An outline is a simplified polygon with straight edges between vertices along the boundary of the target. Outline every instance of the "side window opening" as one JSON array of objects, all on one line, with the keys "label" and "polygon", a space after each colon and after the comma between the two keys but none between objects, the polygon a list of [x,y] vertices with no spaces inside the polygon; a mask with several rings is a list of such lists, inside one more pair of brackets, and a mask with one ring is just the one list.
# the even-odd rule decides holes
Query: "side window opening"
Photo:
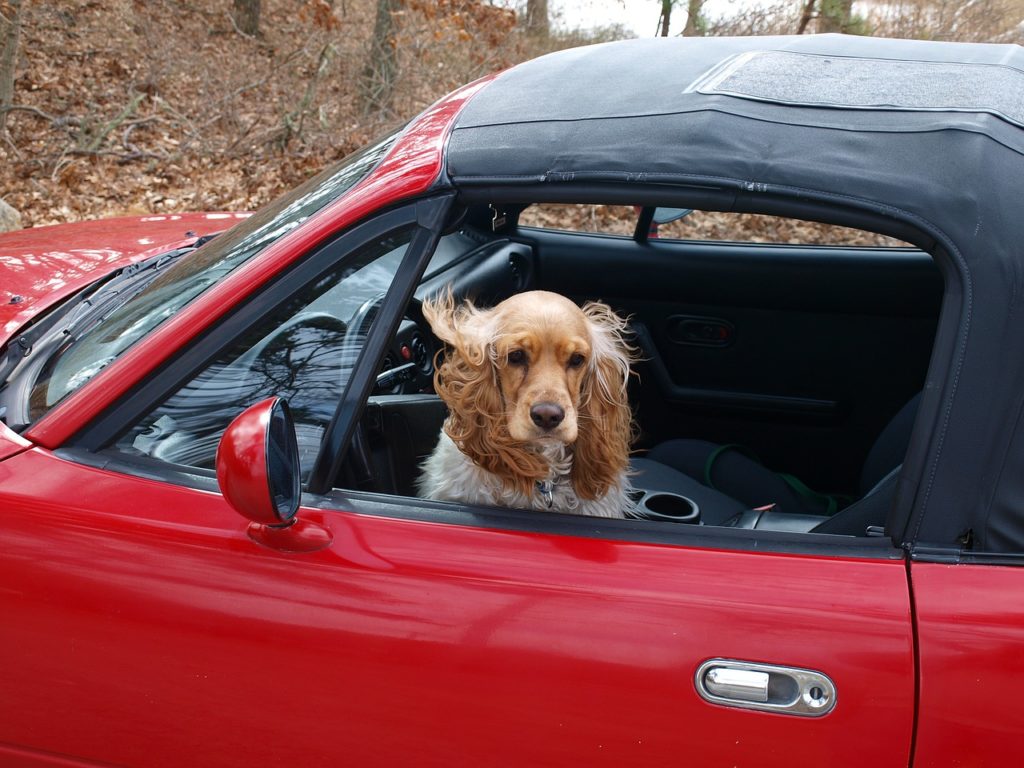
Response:
[{"label": "side window opening", "polygon": [[[708,525],[808,532],[893,479],[913,423],[914,396],[923,383],[942,294],[942,280],[930,258],[914,248],[870,242],[870,232],[840,243],[791,242],[807,223],[784,219],[772,232],[789,232],[786,242],[661,237],[663,231],[703,213],[691,210],[662,222],[657,250],[634,241],[638,206],[551,206],[569,218],[549,217],[533,228],[527,207],[513,232],[491,232],[489,215],[470,216],[463,229],[442,237],[424,273],[419,299],[452,284],[459,298],[477,296],[476,288],[486,286],[486,306],[527,290],[559,292],[574,302],[602,301],[630,322],[630,339],[641,351],[630,386],[630,403],[640,432],[633,451],[634,501],[648,507],[647,517]],[[404,229],[365,247],[291,297],[120,438],[113,448],[123,454],[210,470],[220,436],[232,418],[261,397],[277,394],[289,399],[297,424],[303,476],[308,476],[362,344],[377,301],[393,281],[411,233]],[[381,361],[377,385],[365,407],[337,488],[414,497],[424,462],[435,448],[448,409],[433,391],[434,356],[443,346],[413,301]],[[823,531],[862,536],[882,533],[886,496],[847,528]],[[749,216],[738,222],[719,222],[715,231],[751,231]],[[604,245],[593,249],[592,230],[572,228],[584,224],[598,226]],[[899,422],[895,438],[882,439],[891,420]],[[697,250],[714,258],[688,259]]]},{"label": "side window opening", "polygon": [[[634,456],[639,491],[650,494],[656,513],[696,518],[673,497],[701,495],[697,505],[706,524],[809,532],[836,513],[881,489],[874,505],[851,522],[821,531],[861,536],[881,534],[892,484],[907,444],[930,355],[942,292],[942,279],[929,256],[903,242],[869,232],[778,217],[688,211],[659,225],[659,253],[678,252],[678,262],[648,261],[632,240],[640,209],[634,206],[546,205],[527,206],[519,218],[518,236],[535,250],[538,274],[528,287],[561,293],[577,302],[603,299],[630,321],[643,357],[631,386],[632,402],[641,431]],[[384,397],[372,402],[375,456],[398,481],[376,490],[411,496],[425,456],[432,450],[444,412],[435,399],[416,402]],[[600,255],[587,247],[589,234],[610,235],[623,244],[602,246]],[[723,248],[712,258],[691,262],[686,255],[694,248]],[[747,269],[751,244],[757,249],[759,267],[751,273]],[[401,424],[398,440],[386,425]],[[672,485],[677,473],[687,477],[683,484]]]},{"label": "side window opening", "polygon": [[638,211],[635,207],[619,205],[542,203],[529,206],[519,214],[519,226],[624,236],[632,236],[635,229]]}]

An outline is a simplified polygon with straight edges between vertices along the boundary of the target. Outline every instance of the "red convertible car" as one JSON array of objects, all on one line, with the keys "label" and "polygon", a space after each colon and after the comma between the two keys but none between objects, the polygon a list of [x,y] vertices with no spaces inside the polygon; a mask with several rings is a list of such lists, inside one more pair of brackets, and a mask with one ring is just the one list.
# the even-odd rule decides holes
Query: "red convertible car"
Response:
[{"label": "red convertible car", "polygon": [[[1024,347],[1024,218],[1018,209],[1024,173],[1024,52],[1018,47],[831,37],[638,40],[570,50],[537,59],[454,92],[404,127],[250,217],[220,214],[149,217],[43,228],[0,235],[0,655],[0,765],[11,766],[474,765],[900,766],[1019,765],[1024,759],[1024,716],[1007,695],[1024,682]],[[629,391],[639,430],[632,481],[652,509],[684,496],[700,511],[677,521],[593,518],[417,499],[414,484],[446,413],[431,383],[438,342],[423,318],[421,301],[447,288],[484,306],[532,288],[606,302],[625,317],[642,355]]]}]

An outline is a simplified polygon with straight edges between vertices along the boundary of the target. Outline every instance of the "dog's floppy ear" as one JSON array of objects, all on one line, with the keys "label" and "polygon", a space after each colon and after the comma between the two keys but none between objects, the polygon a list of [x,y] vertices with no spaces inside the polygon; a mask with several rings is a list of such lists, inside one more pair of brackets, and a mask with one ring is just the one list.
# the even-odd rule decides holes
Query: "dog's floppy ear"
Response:
[{"label": "dog's floppy ear", "polygon": [[635,435],[633,420],[627,394],[628,377],[635,350],[625,340],[626,321],[617,315],[606,304],[591,302],[581,308],[587,318],[591,337],[591,357],[581,393],[578,421],[578,436],[575,444],[572,470],[573,486],[582,499],[595,499],[604,496],[612,485],[618,483],[628,466],[628,454]]},{"label": "dog's floppy ear", "polygon": [[503,401],[495,367],[492,341],[496,332],[496,318],[493,310],[479,310],[470,301],[457,306],[450,291],[423,303],[423,313],[437,337],[446,343],[446,350],[439,352],[434,378],[435,390],[450,410],[443,429],[461,451],[480,467],[502,479],[505,486],[528,495],[533,493],[535,482],[545,479],[547,467],[541,458],[513,440],[509,434]]},{"label": "dog's floppy ear", "polygon": [[450,287],[445,291],[422,302],[422,312],[437,338],[450,347],[462,350],[475,365],[481,365],[487,352],[487,311],[479,310],[469,301],[457,306]]}]

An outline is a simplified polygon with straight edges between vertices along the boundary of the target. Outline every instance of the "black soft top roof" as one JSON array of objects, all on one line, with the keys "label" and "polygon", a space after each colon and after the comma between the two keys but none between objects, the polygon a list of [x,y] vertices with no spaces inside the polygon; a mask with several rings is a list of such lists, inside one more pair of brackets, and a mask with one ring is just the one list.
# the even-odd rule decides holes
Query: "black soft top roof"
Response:
[{"label": "black soft top roof", "polygon": [[639,203],[645,189],[656,189],[679,205],[689,194],[716,193],[712,207],[811,217],[873,228],[908,239],[933,253],[946,278],[947,293],[914,441],[907,456],[895,533],[924,544],[952,545],[972,529],[975,551],[1003,552],[1024,550],[1024,432],[1019,427],[1024,406],[1024,135],[1024,49],[1018,46],[944,43],[823,35],[755,38],[678,38],[637,40],[573,49],[540,58],[506,71],[474,97],[458,117],[447,149],[447,173],[452,184],[465,190],[523,188],[523,201],[604,188],[622,194],[622,184],[636,185]]}]

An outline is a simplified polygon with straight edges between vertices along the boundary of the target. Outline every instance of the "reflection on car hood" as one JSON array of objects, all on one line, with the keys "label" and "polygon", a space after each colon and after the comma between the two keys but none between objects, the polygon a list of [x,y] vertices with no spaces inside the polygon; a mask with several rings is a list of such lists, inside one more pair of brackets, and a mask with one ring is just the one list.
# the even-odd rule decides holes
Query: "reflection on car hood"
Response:
[{"label": "reflection on car hood", "polygon": [[4,343],[22,326],[37,314],[111,271],[168,250],[190,244],[198,237],[219,233],[251,214],[245,213],[191,213],[101,220],[26,229],[0,235],[0,344]]}]

